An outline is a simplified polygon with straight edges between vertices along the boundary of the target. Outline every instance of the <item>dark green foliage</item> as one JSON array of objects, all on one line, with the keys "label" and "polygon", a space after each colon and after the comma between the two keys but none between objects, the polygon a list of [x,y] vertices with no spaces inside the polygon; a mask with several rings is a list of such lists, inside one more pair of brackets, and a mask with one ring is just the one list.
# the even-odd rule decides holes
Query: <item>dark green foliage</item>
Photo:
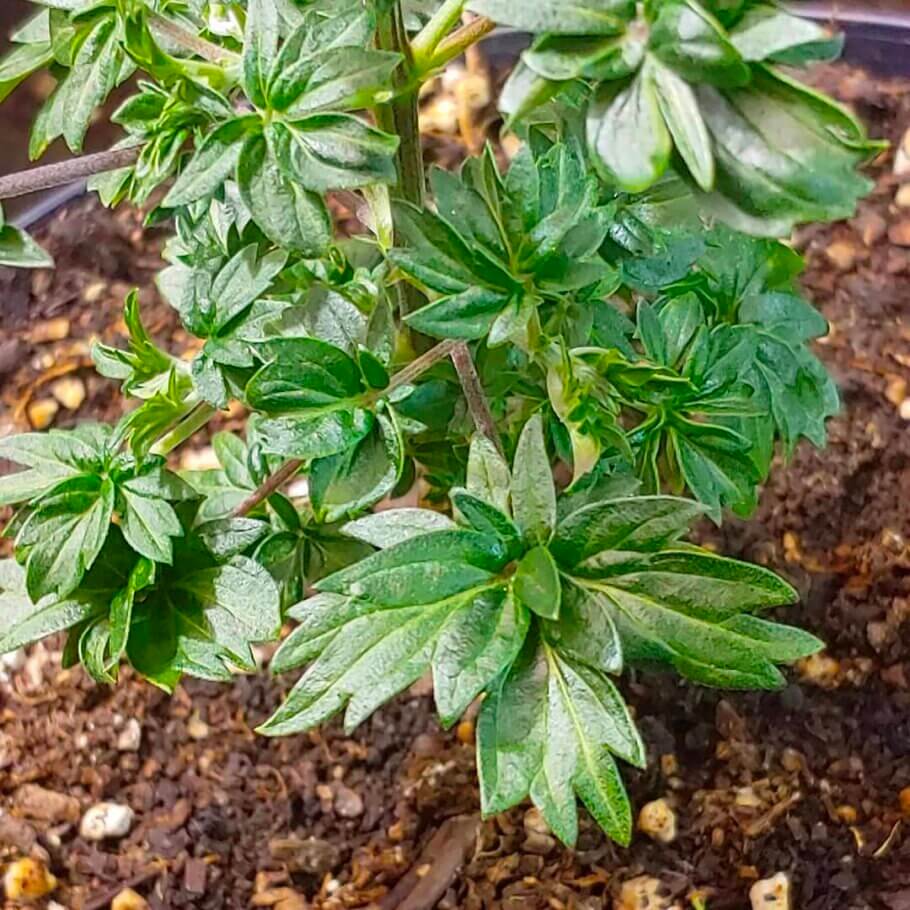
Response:
[{"label": "dark green foliage", "polygon": [[[801,258],[778,240],[799,221],[848,217],[870,183],[856,170],[878,147],[847,112],[774,68],[835,57],[841,40],[764,0],[406,0],[248,0],[224,5],[188,0],[35,0],[40,9],[18,32],[0,66],[0,101],[36,69],[47,68],[57,83],[32,129],[33,157],[61,138],[76,152],[98,108],[118,85],[127,96],[112,116],[136,162],[90,181],[106,204],[142,203],[150,224],[171,229],[157,286],[193,341],[152,338],[136,292],[125,300],[126,347],[95,343],[96,369],[136,402],[116,425],[0,438],[0,457],[22,468],[0,478],[0,507],[18,507],[5,529],[16,557],[0,563],[0,654],[66,631],[65,663],[81,663],[99,683],[114,684],[122,662],[168,691],[186,674],[218,682],[257,668],[256,644],[279,640],[286,619],[294,624],[272,661],[273,672],[303,671],[263,733],[297,734],[342,712],[348,729],[429,672],[441,721],[449,728],[481,697],[477,753],[483,811],[490,815],[530,798],[566,845],[576,842],[578,798],[613,840],[629,842],[633,817],[618,768],[644,765],[645,749],[614,679],[629,665],[671,669],[699,685],[773,690],[785,681],[780,669],[821,647],[812,635],[762,618],[767,609],[794,602],[794,589],[766,569],[730,560],[686,542],[693,522],[752,513],[776,451],[788,458],[802,438],[822,446],[838,392],[810,346],[828,327],[797,287]],[[421,86],[476,38],[476,25],[460,29],[464,7],[534,34],[499,104],[524,143],[503,169],[492,146],[453,174],[437,169],[424,181],[411,101]],[[246,432],[210,434],[217,467],[180,471],[171,454],[222,411]],[[0,265],[47,267],[49,257],[0,213]],[[416,488],[439,511],[391,506]]]},{"label": "dark green foliage", "polygon": [[310,665],[282,706],[261,729],[270,736],[305,730],[344,710],[348,730],[431,669],[442,722],[452,724],[479,693],[486,692],[478,726],[478,755],[484,812],[502,812],[529,795],[559,838],[571,845],[577,836],[576,793],[613,839],[629,842],[632,815],[614,757],[641,767],[645,750],[619,693],[606,674],[620,672],[627,661],[667,664],[701,684],[745,688],[776,688],[785,682],[776,665],[813,653],[821,644],[809,634],[762,620],[755,613],[795,599],[793,588],[766,570],[734,562],[681,541],[701,509],[695,503],[666,496],[601,498],[596,484],[565,497],[559,509],[539,415],[521,433],[512,473],[483,437],[474,437],[467,490],[452,493],[460,527],[435,514],[403,509],[356,521],[345,530],[381,548],[376,554],[315,584],[318,593],[289,611],[301,623],[275,655],[274,673]]}]

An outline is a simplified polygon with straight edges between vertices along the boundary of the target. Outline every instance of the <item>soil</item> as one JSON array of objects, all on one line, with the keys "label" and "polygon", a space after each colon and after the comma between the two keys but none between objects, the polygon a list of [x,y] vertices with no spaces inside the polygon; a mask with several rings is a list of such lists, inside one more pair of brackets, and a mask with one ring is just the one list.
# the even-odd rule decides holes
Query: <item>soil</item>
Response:
[{"label": "soil", "polygon": [[[703,538],[728,553],[772,566],[798,585],[804,601],[780,616],[823,637],[829,649],[792,671],[787,689],[771,694],[720,693],[688,685],[669,675],[629,673],[622,684],[649,747],[649,769],[625,774],[636,806],[664,796],[678,813],[678,838],[664,846],[638,832],[630,849],[616,848],[584,815],[577,851],[559,848],[527,806],[479,823],[471,721],[443,733],[434,719],[429,688],[423,682],[388,705],[349,738],[337,723],[305,736],[271,742],[252,734],[291,683],[264,675],[238,678],[229,688],[189,681],[170,698],[126,674],[115,689],[98,688],[79,670],[61,671],[54,644],[35,646],[0,686],[0,862],[31,853],[46,862],[60,883],[52,897],[67,908],[103,908],[128,884],[157,908],[410,908],[526,909],[607,908],[627,881],[645,873],[661,880],[666,904],[725,910],[747,907],[754,880],[787,872],[798,910],[908,910],[910,903],[910,782],[910,508],[910,209],[896,207],[892,152],[873,165],[877,189],[851,221],[801,230],[795,240],[809,257],[804,286],[832,324],[818,350],[842,388],[844,410],[830,425],[830,446],[821,453],[803,445],[770,481],[755,519],[702,530]],[[119,413],[113,387],[87,369],[87,340],[95,334],[114,341],[123,331],[116,314],[128,287],[141,286],[149,326],[174,351],[191,347],[151,287],[161,236],[142,233],[139,216],[126,210],[110,216],[85,200],[56,217],[37,234],[58,258],[58,270],[21,277],[0,273],[0,369],[6,429],[27,427],[30,403],[51,398],[58,370],[85,383],[86,401],[76,410],[59,409],[54,425]],[[817,79],[857,108],[875,133],[898,143],[910,123],[910,85],[877,83],[843,67],[820,70]],[[102,799],[130,805],[137,817],[129,836],[97,844],[80,836],[78,818]],[[139,724],[138,752],[119,749]]]}]

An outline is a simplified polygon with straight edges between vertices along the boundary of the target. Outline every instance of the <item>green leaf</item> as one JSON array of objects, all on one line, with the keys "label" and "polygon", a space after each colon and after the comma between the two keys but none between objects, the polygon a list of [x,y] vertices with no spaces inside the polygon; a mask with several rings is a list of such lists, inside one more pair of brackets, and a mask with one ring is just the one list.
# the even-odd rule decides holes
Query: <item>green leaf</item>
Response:
[{"label": "green leaf", "polygon": [[[490,608],[489,602],[476,603],[482,592],[469,591],[442,600],[408,608],[385,609],[364,601],[327,598],[321,595],[299,606],[305,623],[290,636],[276,655],[277,666],[282,669],[319,656],[297,683],[285,702],[259,730],[266,735],[282,735],[305,730],[322,723],[345,707],[345,728],[351,731],[386,701],[410,685],[430,667],[441,631],[452,617],[460,611]],[[482,643],[468,642],[467,654]],[[479,627],[474,634],[486,631]]]},{"label": "green leaf", "polygon": [[0,225],[0,266],[6,266],[16,268],[52,268],[54,264],[52,257],[45,251],[25,232],[12,225],[8,224],[4,226]]},{"label": "green leaf", "polygon": [[253,668],[255,664],[250,648],[251,644],[272,641],[278,637],[281,625],[280,602],[277,586],[267,571],[251,559],[237,555],[226,565],[210,569],[204,569],[179,578],[174,585],[176,589],[192,595],[203,608],[213,639],[242,666]]},{"label": "green leaf", "polygon": [[592,556],[605,551],[629,551],[646,552],[660,550],[670,542],[680,539],[694,521],[704,513],[704,507],[696,502],[665,496],[638,496],[592,503],[573,512],[560,521],[551,549],[558,562],[569,567],[577,565]]},{"label": "green leaf", "polygon": [[819,24],[788,13],[775,5],[759,4],[747,11],[743,18],[730,33],[730,39],[745,61],[755,62],[769,60],[788,65],[803,65],[810,62],[833,60],[840,56],[845,41],[842,35],[834,34]]},{"label": "green leaf", "polygon": [[712,189],[714,181],[714,162],[710,138],[692,88],[670,68],[657,64],[652,67],[653,77],[660,109],[677,151],[682,158],[696,183],[705,191]]},{"label": "green leaf", "polygon": [[762,480],[749,455],[751,445],[749,440],[732,430],[715,424],[703,424],[677,418],[669,432],[670,445],[687,485],[697,499],[708,507],[710,516],[719,523],[723,507],[729,507],[739,515],[749,516],[757,505],[756,485]]},{"label": "green leaf", "polygon": [[57,485],[28,518],[17,537],[17,545],[29,548],[26,566],[28,592],[34,601],[53,593],[63,598],[76,589],[100,552],[109,530],[114,508],[114,487],[110,480],[77,477]]},{"label": "green leaf", "polygon": [[256,106],[262,108],[267,107],[268,91],[268,78],[277,53],[280,33],[280,21],[277,4],[272,0],[248,0],[243,57],[243,76],[244,88],[249,99]]},{"label": "green leaf", "polygon": [[403,441],[398,428],[390,417],[379,414],[370,433],[347,452],[313,462],[309,478],[309,492],[314,511],[322,521],[333,522],[368,508],[389,494],[395,487],[402,471],[404,455]]},{"label": "green leaf", "polygon": [[556,494],[552,471],[544,439],[542,417],[537,413],[525,425],[516,448],[511,488],[512,513],[516,524],[528,540],[544,543],[549,539],[556,525]]},{"label": "green leaf", "polygon": [[250,379],[246,389],[246,398],[251,407],[269,413],[313,411],[336,405],[361,393],[363,389],[360,371],[355,361],[338,348],[313,338],[295,338],[270,341],[263,349],[263,353],[270,361]]},{"label": "green leaf", "polygon": [[455,511],[473,530],[499,538],[510,555],[518,555],[521,550],[521,534],[506,513],[482,499],[460,488],[455,488],[449,493]]},{"label": "green leaf", "polygon": [[468,607],[453,613],[439,633],[432,662],[435,700],[442,725],[448,728],[460,718],[479,694],[506,668],[512,664],[521,649],[530,626],[529,613],[502,588],[495,588],[478,595]]},{"label": "green leaf", "polygon": [[250,210],[256,223],[272,242],[308,257],[321,256],[327,251],[332,235],[331,220],[323,200],[315,193],[307,191],[286,178],[264,136],[257,134],[247,139],[239,159],[237,179],[243,199]]},{"label": "green leaf", "polygon": [[565,582],[562,588],[562,597],[558,621],[545,623],[543,627],[543,633],[547,641],[560,653],[572,660],[586,665],[595,670],[607,673],[620,673],[623,668],[622,644],[611,614],[610,604],[604,595],[596,591],[573,583]]},{"label": "green leaf", "polygon": [[858,198],[869,190],[869,180],[855,171],[878,147],[866,138],[860,126],[844,109],[766,67],[754,65],[751,85],[737,89],[719,90],[703,84],[696,89],[700,110],[712,137],[717,171],[716,189],[747,215],[792,223],[810,220],[834,220],[852,215]]},{"label": "green leaf", "polygon": [[428,509],[412,508],[402,508],[382,511],[359,518],[344,525],[342,531],[346,534],[380,549],[387,549],[398,544],[435,531],[455,530],[456,526],[452,520],[443,514]]},{"label": "green leaf", "polygon": [[505,558],[501,543],[495,538],[469,531],[457,530],[425,534],[378,553],[319,582],[316,587],[319,591],[369,599],[378,604],[391,607],[406,607],[434,603],[475,588],[486,586],[503,566]]},{"label": "green leaf", "polygon": [[644,750],[621,699],[605,676],[563,657],[534,636],[529,636],[521,654],[484,700],[478,724],[478,766],[484,815],[499,813],[530,796],[555,834],[570,847],[577,839],[576,792],[608,835],[620,843],[629,843],[632,824],[631,809],[611,749],[642,762]]},{"label": "green leaf", "polygon": [[512,583],[512,589],[517,599],[533,612],[544,619],[555,620],[559,616],[561,601],[561,584],[558,569],[548,549],[542,545],[528,551],[518,564]]},{"label": "green leaf", "polygon": [[96,108],[103,102],[121,79],[125,60],[114,18],[102,18],[81,44],[66,82],[66,113],[63,122],[63,135],[71,151],[75,153],[81,152],[84,137]]},{"label": "green leaf", "polygon": [[293,123],[273,122],[267,135],[280,167],[291,181],[298,182],[306,189],[321,192],[333,189],[354,189],[378,183],[394,183],[396,178],[394,159],[399,140],[348,114],[321,113],[307,116]]},{"label": "green leaf", "polygon": [[599,81],[612,81],[631,75],[638,69],[643,59],[645,44],[638,35],[628,31],[619,36],[565,36],[550,34],[541,35],[522,57],[523,62],[540,76],[549,80],[562,81],[582,78]]},{"label": "green leaf", "polygon": [[372,426],[374,418],[371,412],[361,409],[352,409],[314,415],[304,414],[298,417],[253,420],[250,428],[257,442],[265,453],[304,460],[327,457],[346,451],[366,435]]},{"label": "green leaf", "polygon": [[12,48],[0,61],[0,102],[4,101],[15,88],[33,72],[47,65],[53,58],[53,53],[47,40],[33,43],[24,43]]},{"label": "green leaf", "polygon": [[663,174],[669,162],[672,149],[670,133],[666,128],[653,78],[644,68],[631,84],[617,92],[614,85],[604,84],[591,106],[588,116],[588,137],[592,154],[605,177],[627,192],[638,193],[653,185]]},{"label": "green leaf", "polygon": [[508,296],[498,291],[477,287],[455,295],[442,298],[405,317],[409,326],[420,333],[440,338],[450,338],[472,340],[483,338],[488,334],[497,317],[509,302]]},{"label": "green leaf", "polygon": [[651,27],[649,50],[688,81],[709,83],[726,87],[746,85],[750,79],[750,72],[734,45],[728,40],[720,23],[694,0],[665,0],[658,5],[658,13]]},{"label": "green leaf", "polygon": [[371,105],[377,95],[388,95],[392,87],[392,75],[401,62],[401,54],[359,47],[347,46],[332,49],[296,61],[293,65],[278,69],[270,90],[270,102],[275,109],[285,112],[288,119],[295,119],[303,115],[322,110],[344,111],[360,109]]},{"label": "green leaf", "polygon": [[172,208],[189,204],[198,200],[211,197],[236,170],[243,149],[246,136],[258,123],[258,118],[254,115],[236,117],[221,124],[209,133],[198,147],[189,163],[180,174],[164,200],[164,206]]},{"label": "green leaf", "polygon": [[211,553],[219,560],[227,560],[249,550],[269,535],[271,529],[268,523],[259,519],[226,517],[204,522],[196,527],[195,531]]},{"label": "green leaf", "polygon": [[183,528],[172,506],[163,500],[139,495],[131,491],[127,485],[120,488],[123,504],[121,529],[126,540],[137,553],[155,562],[171,564],[173,559],[173,547],[171,538],[182,536]]},{"label": "green leaf", "polygon": [[66,597],[51,595],[34,602],[26,590],[25,570],[11,559],[0,561],[0,614],[2,618],[2,631],[0,635],[0,654],[12,652],[26,645],[77,625],[98,614],[105,606],[105,599],[79,592]]},{"label": "green leaf", "polygon": [[469,493],[490,504],[506,515],[510,514],[510,495],[512,479],[511,472],[508,465],[492,441],[482,434],[476,433],[472,439],[469,451],[466,486]]},{"label": "green leaf", "polygon": [[144,558],[137,561],[131,572],[126,586],[115,594],[110,604],[110,611],[108,619],[108,666],[116,666],[126,650],[132,623],[132,613],[137,594],[152,585],[155,580],[155,566],[153,562]]},{"label": "green leaf", "polygon": [[635,12],[635,3],[630,0],[537,0],[533,3],[526,3],[521,0],[469,0],[467,5],[470,10],[480,15],[489,17],[499,24],[534,33],[551,33],[577,35],[605,34],[612,35],[622,31]]}]

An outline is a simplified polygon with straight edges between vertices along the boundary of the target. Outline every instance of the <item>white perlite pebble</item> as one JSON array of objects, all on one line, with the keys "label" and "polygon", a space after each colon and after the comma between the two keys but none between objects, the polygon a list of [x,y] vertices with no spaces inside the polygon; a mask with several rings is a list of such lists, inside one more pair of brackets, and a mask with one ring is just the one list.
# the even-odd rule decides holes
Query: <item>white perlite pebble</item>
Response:
[{"label": "white perlite pebble", "polygon": [[774,877],[757,881],[750,890],[750,898],[752,910],[790,910],[791,906],[790,887],[790,881],[786,873],[778,873]]},{"label": "white perlite pebble", "polygon": [[640,811],[639,820],[639,827],[641,831],[657,842],[668,844],[673,842],[677,836],[677,821],[676,814],[666,799],[660,799],[644,805]]},{"label": "white perlite pebble", "polygon": [[135,718],[131,718],[126,723],[118,737],[117,744],[118,751],[125,752],[135,752],[139,751],[141,745],[142,731],[141,726]]},{"label": "white perlite pebble", "polygon": [[135,817],[132,809],[128,806],[112,803],[99,803],[88,810],[83,817],[80,826],[80,833],[85,839],[98,842],[107,839],[118,839],[124,837],[129,833]]}]

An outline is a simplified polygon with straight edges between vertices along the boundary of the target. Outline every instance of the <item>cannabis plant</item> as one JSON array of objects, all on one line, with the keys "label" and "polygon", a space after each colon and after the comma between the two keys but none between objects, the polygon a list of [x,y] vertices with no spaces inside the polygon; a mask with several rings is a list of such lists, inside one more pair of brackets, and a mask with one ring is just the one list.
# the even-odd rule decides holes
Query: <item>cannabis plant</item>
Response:
[{"label": "cannabis plant", "polygon": [[[646,752],[615,680],[630,665],[668,665],[695,684],[771,690],[785,681],[778,667],[817,651],[817,639],[761,615],[797,599],[792,587],[764,568],[735,561],[687,542],[694,522],[752,513],[776,452],[785,459],[802,439],[822,446],[838,393],[809,345],[827,326],[797,289],[801,258],[777,239],[799,222],[847,217],[869,185],[856,169],[878,149],[848,112],[779,69],[837,55],[839,40],[769,2],[753,0],[420,0],[37,0],[38,10],[13,36],[14,49],[0,64],[0,96],[41,67],[57,80],[31,132],[33,157],[60,138],[77,154],[93,115],[118,85],[127,97],[111,116],[124,138],[108,152],[0,179],[0,198],[87,174],[105,204],[141,203],[150,222],[172,228],[157,286],[197,344],[189,357],[159,347],[145,330],[136,294],[125,300],[126,349],[95,344],[94,363],[135,404],[118,423],[3,438],[0,455],[24,468],[0,479],[0,504],[19,507],[5,528],[16,557],[0,565],[0,653],[65,631],[64,659],[113,684],[122,664],[168,691],[185,675],[224,682],[257,666],[256,646],[283,638],[270,670],[300,676],[261,733],[296,734],[342,713],[348,730],[428,672],[443,726],[453,725],[478,699],[477,750],[483,811],[495,814],[529,797],[566,845],[577,838],[576,796],[616,842],[629,842],[632,815],[617,762],[642,766]],[[503,127],[521,140],[467,159],[458,172],[425,171],[418,127],[419,89],[498,24],[531,33],[502,95]],[[248,416],[244,435],[213,433],[218,470],[181,471],[171,453],[238,404]],[[18,229],[0,222],[0,260],[45,266],[47,256]],[[344,235],[336,224],[339,203],[358,213],[361,227]],[[423,507],[386,508],[414,488]]]}]

